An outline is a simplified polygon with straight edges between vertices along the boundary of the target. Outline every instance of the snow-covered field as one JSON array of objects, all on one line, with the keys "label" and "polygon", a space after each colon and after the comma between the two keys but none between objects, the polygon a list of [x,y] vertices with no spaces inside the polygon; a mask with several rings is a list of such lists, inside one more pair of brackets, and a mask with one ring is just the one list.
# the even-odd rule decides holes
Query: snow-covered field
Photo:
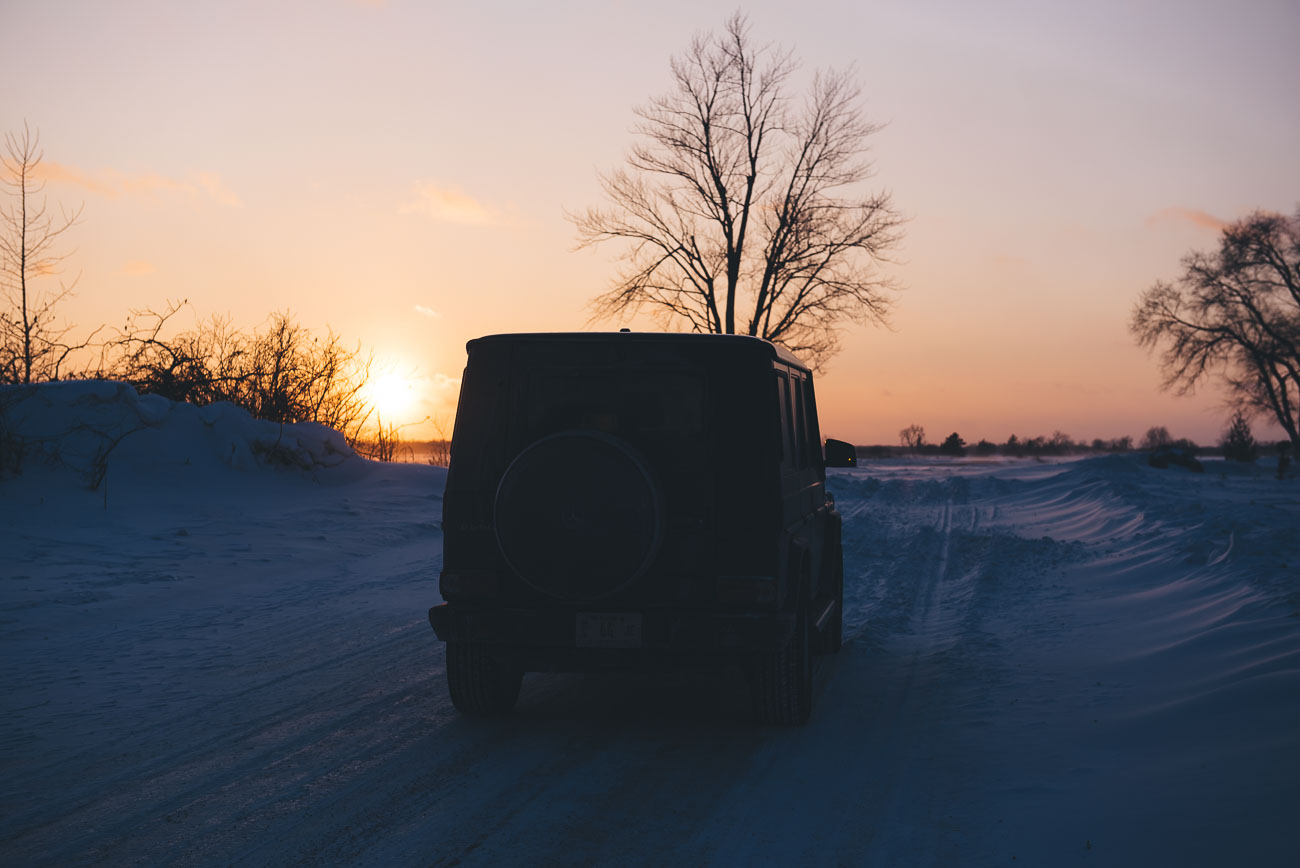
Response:
[{"label": "snow-covered field", "polygon": [[758,729],[750,723],[746,690],[735,672],[616,676],[528,676],[517,713],[502,720],[463,720],[452,710],[443,686],[443,655],[424,614],[438,599],[442,470],[359,461],[326,429],[254,422],[232,407],[178,407],[109,383],[45,386],[20,403],[11,389],[1,441],[29,443],[23,473],[0,482],[0,864],[269,864],[326,863],[484,865],[1297,865],[1300,800],[1300,487],[1272,479],[1273,469],[1208,462],[1206,474],[1148,468],[1137,455],[1054,463],[883,461],[830,476],[845,521],[847,637],[843,653],[820,663],[813,721],[799,730]]}]

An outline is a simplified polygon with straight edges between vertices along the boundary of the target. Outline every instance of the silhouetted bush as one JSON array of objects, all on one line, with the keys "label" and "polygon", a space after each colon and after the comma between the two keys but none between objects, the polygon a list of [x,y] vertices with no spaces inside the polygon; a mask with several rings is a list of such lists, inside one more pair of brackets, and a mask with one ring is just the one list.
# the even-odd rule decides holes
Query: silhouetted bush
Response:
[{"label": "silhouetted bush", "polygon": [[943,454],[951,456],[960,456],[965,454],[965,441],[961,438],[957,432],[953,432],[943,441],[938,450]]},{"label": "silhouetted bush", "polygon": [[216,317],[172,337],[163,337],[163,329],[177,308],[161,314],[150,311],[135,313],[116,339],[108,344],[101,375],[131,383],[138,391],[198,405],[227,401],[242,407],[255,417],[281,423],[312,421],[337,429],[355,446],[372,411],[361,395],[369,373],[370,360],[357,349],[348,349],[332,331],[322,338],[294,321],[288,312],[273,314],[264,327],[247,334],[234,329],[227,320]]},{"label": "silhouetted bush", "polygon": [[1153,451],[1148,457],[1148,462],[1150,466],[1160,469],[1165,469],[1172,466],[1180,466],[1197,473],[1203,472],[1203,466],[1196,458],[1193,453],[1177,445],[1164,445]]}]

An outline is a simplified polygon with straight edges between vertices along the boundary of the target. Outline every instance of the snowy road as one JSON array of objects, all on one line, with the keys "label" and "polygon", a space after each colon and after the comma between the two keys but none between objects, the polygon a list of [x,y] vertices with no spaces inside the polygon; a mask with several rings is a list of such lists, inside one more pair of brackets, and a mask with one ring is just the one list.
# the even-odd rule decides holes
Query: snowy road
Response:
[{"label": "snowy road", "polygon": [[895,462],[834,474],[830,484],[845,520],[846,647],[820,664],[814,720],[801,730],[755,729],[738,672],[624,676],[528,676],[517,713],[503,720],[461,720],[443,691],[443,654],[423,614],[437,599],[441,471],[421,466],[385,466],[311,482],[275,475],[224,481],[197,498],[191,488],[110,478],[109,500],[49,481],[11,480],[0,486],[5,558],[0,586],[0,842],[3,864],[179,864],[694,865],[1295,864],[1286,836],[1300,799],[1300,600],[1297,490],[1254,471],[1196,477],[1117,457],[1057,465]]}]

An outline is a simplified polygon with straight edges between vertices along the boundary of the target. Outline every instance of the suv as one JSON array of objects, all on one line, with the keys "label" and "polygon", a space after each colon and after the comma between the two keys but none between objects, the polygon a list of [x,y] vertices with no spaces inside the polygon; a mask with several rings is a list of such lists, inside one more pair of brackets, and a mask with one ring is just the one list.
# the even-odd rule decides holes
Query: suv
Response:
[{"label": "suv", "polygon": [[[494,335],[470,341],[453,436],[443,509],[444,561],[439,584],[444,603],[429,610],[429,621],[446,648],[447,686],[456,709],[467,715],[505,713],[517,700],[523,672],[666,666],[708,658],[738,660],[746,665],[760,721],[800,725],[811,714],[813,654],[840,648],[842,607],[841,520],[828,493],[810,369],[790,353],[760,338],[726,335],[623,333]],[[851,466],[855,451],[846,442],[827,441],[833,464]]]}]

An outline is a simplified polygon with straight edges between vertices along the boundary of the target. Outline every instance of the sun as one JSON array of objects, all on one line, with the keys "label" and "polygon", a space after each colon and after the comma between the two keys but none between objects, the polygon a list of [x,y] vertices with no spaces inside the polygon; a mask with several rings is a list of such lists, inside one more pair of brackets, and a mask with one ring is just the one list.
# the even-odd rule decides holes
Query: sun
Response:
[{"label": "sun", "polygon": [[365,388],[366,399],[373,408],[378,421],[382,420],[386,424],[403,424],[409,421],[416,404],[415,384],[408,378],[396,373],[383,373],[369,380]]}]

